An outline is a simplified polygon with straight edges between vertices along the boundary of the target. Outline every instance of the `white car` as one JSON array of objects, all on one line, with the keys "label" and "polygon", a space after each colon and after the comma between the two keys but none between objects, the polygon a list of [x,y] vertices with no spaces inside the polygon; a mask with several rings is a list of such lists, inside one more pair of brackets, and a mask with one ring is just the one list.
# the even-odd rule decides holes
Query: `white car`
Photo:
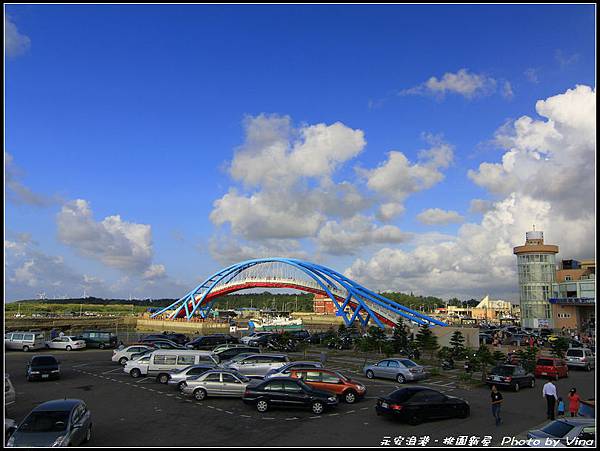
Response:
[{"label": "white car", "polygon": [[4,379],[5,385],[5,406],[7,406],[15,403],[16,395],[15,390],[10,380],[9,376],[6,372],[5,375]]},{"label": "white car", "polygon": [[130,375],[134,378],[137,378],[141,376],[146,376],[148,373],[148,368],[150,363],[150,359],[153,354],[149,354],[139,358],[135,360],[129,360],[125,363],[124,368],[124,372]]},{"label": "white car", "polygon": [[155,348],[143,345],[131,345],[133,346],[128,346],[122,349],[116,349],[113,351],[112,360],[113,362],[117,362],[122,365],[126,365],[127,361],[132,360],[132,355],[142,353],[144,352],[154,350]]},{"label": "white car", "polygon": [[257,331],[259,332],[253,332],[250,334],[241,338],[241,342],[244,344],[248,345],[250,341],[258,338],[262,335],[268,334],[272,334],[274,332],[261,331]]},{"label": "white car", "polygon": [[69,351],[77,349],[82,349],[86,348],[86,343],[83,339],[79,339],[74,336],[61,336],[63,337],[58,337],[46,342],[46,347],[50,349],[60,349],[64,350]]}]

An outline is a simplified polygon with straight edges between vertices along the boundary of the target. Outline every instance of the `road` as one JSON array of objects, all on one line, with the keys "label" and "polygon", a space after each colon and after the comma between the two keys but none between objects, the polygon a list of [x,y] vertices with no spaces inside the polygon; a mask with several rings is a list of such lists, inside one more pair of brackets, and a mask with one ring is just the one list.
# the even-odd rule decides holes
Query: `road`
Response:
[{"label": "road", "polygon": [[[81,351],[42,351],[55,354],[61,362],[62,377],[59,381],[27,382],[24,375],[26,363],[33,353],[9,352],[5,354],[6,372],[10,375],[17,394],[16,404],[8,408],[6,417],[21,421],[32,408],[44,401],[66,397],[84,399],[93,414],[93,446],[380,446],[385,436],[392,440],[397,437],[430,437],[429,445],[441,446],[446,437],[480,437],[489,436],[492,444],[500,444],[502,438],[516,436],[545,421],[545,401],[541,394],[541,382],[534,389],[523,389],[518,393],[504,392],[503,424],[496,428],[490,409],[489,390],[481,388],[467,390],[459,388],[450,380],[434,378],[419,383],[467,400],[471,406],[471,416],[466,419],[448,419],[412,426],[374,415],[374,406],[376,397],[388,393],[398,386],[394,381],[379,380],[371,381],[354,371],[345,371],[351,377],[364,383],[368,389],[367,398],[353,405],[341,404],[333,411],[317,416],[308,411],[280,409],[261,414],[236,399],[210,399],[200,402],[186,398],[170,387],[159,384],[152,378],[133,379],[110,360],[112,350],[85,350]],[[565,396],[571,387],[577,387],[583,399],[595,397],[594,388],[595,372],[571,371],[568,379],[557,381],[559,395]],[[338,362],[330,362],[329,367],[345,370]]]}]

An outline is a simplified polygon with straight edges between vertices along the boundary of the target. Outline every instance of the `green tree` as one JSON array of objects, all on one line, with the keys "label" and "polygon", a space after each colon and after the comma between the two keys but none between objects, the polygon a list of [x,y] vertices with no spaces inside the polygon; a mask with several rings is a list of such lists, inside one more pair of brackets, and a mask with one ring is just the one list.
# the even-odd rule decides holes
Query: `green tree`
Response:
[{"label": "green tree", "polygon": [[487,346],[483,345],[475,352],[475,357],[479,364],[479,368],[482,372],[482,378],[484,381],[487,375],[487,370],[488,366],[495,364],[495,360],[492,354]]},{"label": "green tree", "polygon": [[498,364],[504,361],[506,358],[505,354],[498,350],[497,350],[493,352],[492,356],[497,365]]},{"label": "green tree", "polygon": [[452,349],[452,356],[455,358],[460,358],[464,357],[465,353],[465,347],[464,345],[465,339],[462,333],[457,329],[452,335],[449,341],[450,346]]},{"label": "green tree", "polygon": [[429,324],[425,324],[420,326],[419,330],[415,338],[416,345],[418,349],[424,353],[427,353],[430,357],[434,355],[433,354],[439,347],[436,336],[432,332],[428,325]]},{"label": "green tree", "polygon": [[397,353],[407,349],[409,344],[409,330],[407,326],[404,322],[400,317],[394,328],[392,337],[394,350]]},{"label": "green tree", "polygon": [[516,352],[516,356],[519,360],[521,365],[529,372],[533,372],[535,368],[537,359],[538,352],[538,348],[534,347],[528,347],[524,350],[520,349]]}]

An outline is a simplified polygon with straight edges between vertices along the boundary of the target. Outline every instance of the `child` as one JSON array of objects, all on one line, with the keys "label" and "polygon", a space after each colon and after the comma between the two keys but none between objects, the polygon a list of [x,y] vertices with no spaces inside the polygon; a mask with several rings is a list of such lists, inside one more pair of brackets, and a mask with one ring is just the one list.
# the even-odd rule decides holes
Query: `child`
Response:
[{"label": "child", "polygon": [[557,413],[559,417],[560,417],[564,416],[565,410],[565,405],[561,396],[558,399],[558,404]]}]

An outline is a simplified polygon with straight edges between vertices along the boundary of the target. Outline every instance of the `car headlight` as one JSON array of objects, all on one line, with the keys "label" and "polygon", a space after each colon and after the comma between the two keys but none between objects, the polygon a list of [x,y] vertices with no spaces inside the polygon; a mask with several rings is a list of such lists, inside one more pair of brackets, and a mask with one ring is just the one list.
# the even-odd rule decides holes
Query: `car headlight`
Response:
[{"label": "car headlight", "polygon": [[40,374],[40,371],[31,371],[31,374]]},{"label": "car headlight", "polygon": [[51,371],[54,373],[57,373],[61,370],[58,369],[56,369]]},{"label": "car headlight", "polygon": [[338,399],[336,397],[332,396],[333,397],[329,397],[328,400],[330,402],[334,402]]},{"label": "car headlight", "polygon": [[66,434],[65,436],[60,436],[56,439],[52,445],[52,447],[56,447],[63,446],[64,442],[66,438]]}]

